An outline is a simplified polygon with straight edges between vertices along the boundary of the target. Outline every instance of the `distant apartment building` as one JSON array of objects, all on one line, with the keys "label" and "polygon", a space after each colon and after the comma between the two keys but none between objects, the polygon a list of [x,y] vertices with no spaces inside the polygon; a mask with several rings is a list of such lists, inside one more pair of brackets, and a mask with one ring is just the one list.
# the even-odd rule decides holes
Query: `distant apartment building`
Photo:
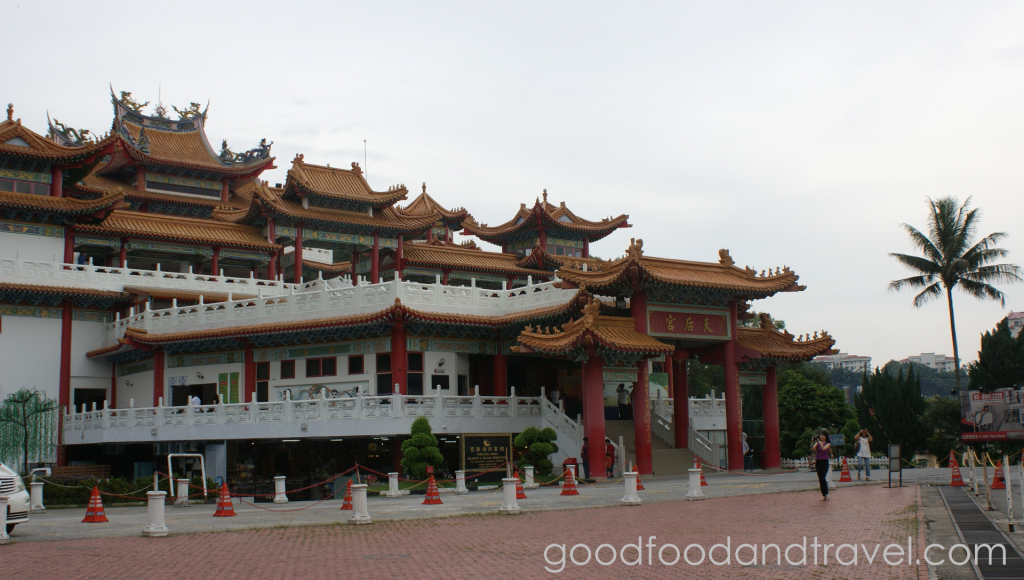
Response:
[{"label": "distant apartment building", "polygon": [[1020,333],[1022,328],[1024,328],[1024,312],[1013,312],[1011,311],[1007,317],[1008,321],[1008,327],[1012,337],[1016,338]]},{"label": "distant apartment building", "polygon": [[813,359],[812,362],[824,363],[831,369],[839,368],[853,372],[859,372],[870,371],[871,367],[871,357],[866,356],[850,355],[847,353],[838,353],[840,354],[818,356]]},{"label": "distant apartment building", "polygon": [[922,353],[919,355],[914,355],[898,361],[903,364],[910,364],[923,365],[936,370],[953,372],[956,368],[954,357],[948,357],[944,354],[926,353]]}]

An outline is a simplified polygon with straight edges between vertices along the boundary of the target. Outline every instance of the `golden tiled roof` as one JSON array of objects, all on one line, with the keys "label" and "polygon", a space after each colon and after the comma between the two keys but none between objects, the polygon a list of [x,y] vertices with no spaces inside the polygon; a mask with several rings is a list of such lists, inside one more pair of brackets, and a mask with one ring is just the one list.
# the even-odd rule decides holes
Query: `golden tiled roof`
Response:
[{"label": "golden tiled roof", "polygon": [[118,301],[128,300],[131,296],[127,293],[66,286],[54,286],[31,284],[24,284],[0,282],[0,293],[15,292],[24,292],[55,295],[59,295],[67,298],[88,297],[108,298]]},{"label": "golden tiled roof", "polygon": [[[148,128],[145,134],[148,141],[148,151],[144,151],[126,141],[124,149],[131,158],[139,162],[176,167],[203,169],[226,175],[254,175],[273,165],[274,158],[259,159],[247,164],[226,164],[221,162],[219,157],[211,148],[207,142],[204,132],[200,130],[186,131],[165,131]],[[124,122],[124,128],[137,143],[142,128],[134,123]]]},{"label": "golden tiled roof", "polygon": [[76,231],[135,238],[179,242],[254,249],[267,251],[280,249],[279,245],[269,243],[263,236],[260,228],[215,221],[120,210],[114,212],[100,225],[79,226]]},{"label": "golden tiled roof", "polygon": [[545,189],[543,202],[539,198],[531,208],[522,204],[516,215],[506,223],[492,227],[478,223],[470,216],[464,223],[465,230],[481,239],[494,243],[501,244],[504,239],[513,234],[535,228],[542,225],[548,229],[568,230],[587,237],[592,241],[600,240],[619,227],[632,227],[628,223],[628,215],[606,218],[600,221],[592,221],[581,218],[569,210],[562,201],[558,206],[548,203]]},{"label": "golden tiled roof", "polygon": [[769,316],[765,313],[761,313],[760,326],[756,328],[744,327],[737,327],[737,341],[742,347],[761,354],[763,358],[793,361],[806,360],[822,355],[834,354],[839,351],[834,350],[835,339],[823,330],[820,334],[815,331],[813,337],[809,334],[805,338],[802,334],[798,339],[788,332],[775,330],[774,326]]},{"label": "golden tiled roof", "polygon": [[125,339],[118,339],[115,344],[86,352],[86,358],[92,358],[107,355],[115,354],[122,350],[132,350],[132,348]]},{"label": "golden tiled roof", "polygon": [[387,207],[374,211],[373,217],[366,213],[316,207],[305,208],[294,198],[283,198],[281,191],[270,188],[258,180],[253,180],[251,186],[246,185],[244,191],[252,194],[252,202],[248,207],[232,209],[226,208],[214,212],[213,218],[224,222],[244,223],[261,214],[286,216],[304,221],[309,228],[316,222],[331,224],[359,226],[364,229],[379,230],[393,234],[419,232],[429,228],[437,219],[436,215],[410,217],[402,216],[392,207]]},{"label": "golden tiled roof", "polygon": [[517,265],[517,261],[515,255],[492,252],[487,252],[477,249],[464,248],[459,246],[445,245],[440,246],[428,244],[414,243],[409,243],[404,245],[403,258],[405,264],[428,266],[468,271],[483,271],[510,274],[520,276],[551,277],[551,273],[546,271],[523,268]]},{"label": "golden tiled roof", "polygon": [[105,211],[120,206],[123,201],[123,192],[116,191],[90,201],[71,198],[46,196],[8,192],[0,192],[0,207],[9,208],[25,209],[74,215],[95,214],[99,219]]},{"label": "golden tiled roof", "polygon": [[546,329],[528,327],[518,337],[519,347],[513,347],[514,351],[523,353],[536,352],[553,356],[566,355],[581,350],[593,349],[650,355],[654,355],[673,352],[676,347],[661,342],[654,338],[635,331],[635,320],[631,317],[606,316],[600,314],[601,303],[597,300],[593,300],[583,308],[583,315],[577,320],[567,323],[560,328]]},{"label": "golden tiled roof", "polygon": [[308,268],[314,271],[321,272],[325,278],[329,278],[334,277],[351,272],[351,262],[347,261],[337,262],[330,264],[320,262],[304,257],[302,264],[304,270]]},{"label": "golden tiled roof", "polygon": [[649,285],[668,285],[729,291],[737,295],[766,296],[785,291],[800,291],[806,287],[797,284],[798,276],[787,268],[759,273],[749,268],[741,269],[735,266],[727,250],[721,250],[719,263],[711,263],[664,259],[645,256],[642,251],[642,240],[633,240],[624,257],[610,262],[589,262],[585,271],[581,266],[588,261],[576,259],[577,265],[570,264],[557,270],[559,278],[572,285],[585,286],[594,292],[624,283],[629,283],[633,276],[639,277],[638,283]]},{"label": "golden tiled roof", "polygon": [[419,217],[428,216],[436,213],[443,219],[452,223],[458,227],[469,214],[465,208],[456,208],[449,210],[445,208],[430,196],[426,191],[426,184],[424,184],[422,193],[406,206],[396,208],[401,215],[412,217]]},{"label": "golden tiled roof", "polygon": [[[56,162],[77,160],[103,154],[112,147],[117,138],[113,134],[98,141],[90,142],[79,147],[64,146],[32,131],[22,125],[20,119],[15,120],[9,119],[0,122],[0,155],[7,156],[26,157]],[[25,142],[27,146],[8,142],[17,140]]]},{"label": "golden tiled roof", "polygon": [[73,188],[89,193],[105,193],[120,189],[124,191],[125,198],[131,200],[152,201],[211,208],[222,208],[228,210],[237,210],[247,208],[251,202],[252,195],[250,190],[247,194],[244,188],[253,180],[244,180],[239,188],[232,191],[234,197],[226,203],[222,202],[219,197],[204,197],[192,195],[147,191],[140,191],[135,188],[135,184],[126,182],[116,176],[102,174],[111,164],[99,164],[77,183]]},{"label": "golden tiled roof", "polygon": [[310,194],[358,203],[376,207],[386,207],[406,198],[408,192],[404,186],[385,192],[377,192],[372,190],[363,176],[357,163],[353,163],[351,170],[342,169],[304,163],[303,155],[299,154],[294,158],[292,167],[288,172],[284,190],[284,197],[289,197],[297,193],[301,195]]}]

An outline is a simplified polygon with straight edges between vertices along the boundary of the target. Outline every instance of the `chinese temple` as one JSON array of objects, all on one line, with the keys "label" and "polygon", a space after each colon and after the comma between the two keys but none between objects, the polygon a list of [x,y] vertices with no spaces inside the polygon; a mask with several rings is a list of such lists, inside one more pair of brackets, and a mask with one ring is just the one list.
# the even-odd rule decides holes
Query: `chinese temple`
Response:
[{"label": "chinese temple", "polygon": [[[775,329],[766,314],[751,327],[753,302],[806,289],[788,267],[757,271],[737,266],[727,249],[710,263],[648,256],[637,238],[617,260],[592,258],[589,247],[620,228],[631,228],[627,214],[590,221],[542,195],[497,227],[481,223],[464,208],[447,209],[422,187],[415,195],[402,184],[371,186],[357,162],[339,167],[294,155],[284,183],[271,185],[260,177],[277,163],[267,139],[237,154],[224,139],[218,151],[207,138],[208,109],[196,103],[171,111],[111,91],[112,127],[102,137],[48,118],[45,136],[25,127],[10,104],[0,128],[0,398],[23,387],[39,389],[62,405],[60,451],[48,463],[100,463],[128,475],[183,450],[204,452],[212,472],[241,487],[275,470],[309,477],[348,466],[317,463],[326,454],[397,471],[400,442],[415,417],[430,417],[450,469],[485,470],[489,464],[464,443],[475,434],[513,435],[529,427],[550,427],[558,433],[556,462],[579,457],[582,440],[604,441],[610,398],[621,383],[632,389],[632,436],[623,451],[643,474],[672,472],[652,459],[656,444],[680,451],[677,468],[705,451],[694,444],[686,372],[688,361],[723,365],[725,372],[725,469],[742,469],[740,384],[762,386],[765,468],[780,467],[776,368],[833,352],[834,339],[823,331],[799,337]],[[604,446],[590,445],[590,465],[604,464]],[[663,389],[652,387],[652,373],[667,376]]]}]

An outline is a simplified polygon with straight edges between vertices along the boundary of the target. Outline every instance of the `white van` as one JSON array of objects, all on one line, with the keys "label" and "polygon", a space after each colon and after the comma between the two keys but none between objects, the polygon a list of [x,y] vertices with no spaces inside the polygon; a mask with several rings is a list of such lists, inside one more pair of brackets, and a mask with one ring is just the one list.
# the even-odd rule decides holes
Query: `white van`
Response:
[{"label": "white van", "polygon": [[6,531],[9,535],[17,524],[27,522],[30,504],[30,496],[22,479],[15,471],[0,462],[0,497],[7,497],[7,510]]}]

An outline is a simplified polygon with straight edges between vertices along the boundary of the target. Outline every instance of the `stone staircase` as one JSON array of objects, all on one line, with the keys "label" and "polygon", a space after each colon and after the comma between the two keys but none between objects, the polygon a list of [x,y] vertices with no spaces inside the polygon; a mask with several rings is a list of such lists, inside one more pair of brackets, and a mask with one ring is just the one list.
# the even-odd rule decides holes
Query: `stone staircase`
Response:
[{"label": "stone staircase", "polygon": [[[686,475],[688,469],[693,466],[693,455],[689,449],[676,449],[656,436],[652,436],[652,461],[654,474],[658,476],[681,476]],[[635,443],[634,422],[630,420],[614,420],[605,422],[606,436],[616,443],[621,435],[626,451],[626,460],[635,462]]]}]

